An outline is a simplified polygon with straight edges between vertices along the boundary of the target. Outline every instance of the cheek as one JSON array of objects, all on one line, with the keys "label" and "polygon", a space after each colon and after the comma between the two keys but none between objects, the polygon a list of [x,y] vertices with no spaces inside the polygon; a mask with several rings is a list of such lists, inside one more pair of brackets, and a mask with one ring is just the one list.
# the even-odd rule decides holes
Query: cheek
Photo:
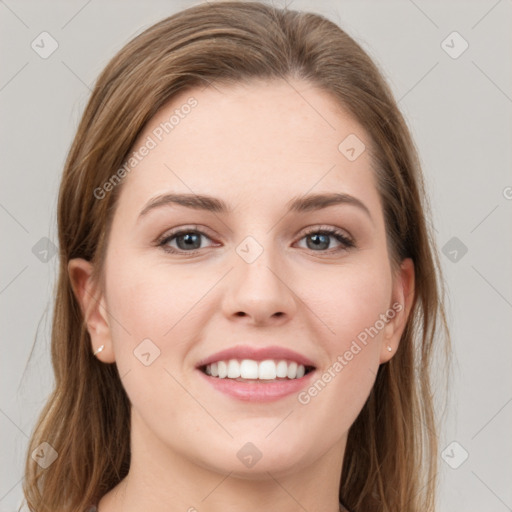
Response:
[{"label": "cheek", "polygon": [[[180,353],[180,346],[184,352],[187,344],[183,340],[193,341],[197,336],[205,317],[221,307],[222,299],[213,289],[219,278],[215,273],[178,265],[173,268],[163,264],[142,265],[140,261],[125,258],[122,264],[110,266],[107,274],[108,308],[113,318],[114,343],[119,350],[133,349],[143,340],[149,338],[166,354],[172,348],[173,359]],[[359,259],[353,263],[307,272],[302,271],[289,280],[294,282],[294,290],[300,298],[298,311],[306,307],[301,314],[321,341],[324,348],[332,358],[349,349],[352,341],[358,338],[364,340],[365,334],[388,309],[391,295],[390,271],[385,259],[373,257]]]},{"label": "cheek", "polygon": [[174,269],[164,265],[154,264],[149,265],[133,260],[126,259],[122,265],[112,266],[108,275],[107,288],[108,309],[112,319],[111,323],[112,335],[118,363],[128,363],[134,351],[143,340],[150,339],[159,350],[158,363],[168,368],[178,365],[186,355],[188,347],[196,339],[201,328],[203,306],[208,303],[205,296],[218,279],[215,275],[193,272],[177,265]]},{"label": "cheek", "polygon": [[182,381],[180,374],[190,346],[200,330],[198,301],[206,292],[211,283],[205,283],[190,276],[184,279],[178,268],[174,273],[156,266],[132,264],[126,259],[121,266],[111,266],[107,281],[107,307],[109,311],[111,333],[118,370],[131,403],[145,417],[152,417],[151,411],[158,410],[164,402],[168,406],[166,397],[173,396],[173,406],[166,412],[173,417],[175,411],[187,408],[187,397],[173,376]]},{"label": "cheek", "polygon": [[320,376],[329,389],[321,399],[326,407],[335,407],[342,416],[349,416],[352,422],[364,403],[372,387],[380,363],[381,345],[380,341],[384,335],[385,327],[389,321],[382,321],[391,306],[392,288],[391,273],[385,259],[375,260],[364,265],[343,268],[329,279],[329,293],[318,294],[318,304],[322,300],[323,307],[317,310],[325,312],[322,319],[329,327],[323,339],[328,358]]},{"label": "cheek", "polygon": [[[337,273],[337,277],[329,279],[330,293],[323,293],[323,310],[325,314],[322,320],[329,326],[329,330],[323,329],[324,334],[321,339],[327,358],[312,385],[299,394],[298,400],[305,412],[314,410],[319,422],[330,426],[324,431],[326,438],[333,437],[348,430],[360,412],[373,386],[380,362],[380,340],[383,335],[385,324],[379,315],[385,315],[390,306],[391,290],[390,274],[386,271],[386,265],[377,263],[365,268],[346,268]],[[317,300],[317,307],[322,304]]]},{"label": "cheek", "polygon": [[122,265],[111,265],[108,270],[106,286],[111,332],[118,371],[134,412],[148,424],[150,429],[166,443],[172,444],[174,439],[182,439],[196,431],[203,412],[194,410],[195,403],[183,389],[182,365],[190,346],[200,327],[197,321],[197,302],[206,292],[207,283],[184,274],[178,267],[174,270],[157,265],[149,265],[144,262],[124,258]]},{"label": "cheek", "polygon": [[391,276],[388,265],[375,261],[366,265],[348,266],[333,272],[325,278],[323,288],[317,280],[316,292],[310,294],[311,308],[315,311],[322,312],[321,320],[329,327],[332,350],[346,350],[353,340],[359,338],[364,340],[364,333],[376,324],[380,335],[383,326],[379,315],[385,315],[390,305],[392,289]]}]

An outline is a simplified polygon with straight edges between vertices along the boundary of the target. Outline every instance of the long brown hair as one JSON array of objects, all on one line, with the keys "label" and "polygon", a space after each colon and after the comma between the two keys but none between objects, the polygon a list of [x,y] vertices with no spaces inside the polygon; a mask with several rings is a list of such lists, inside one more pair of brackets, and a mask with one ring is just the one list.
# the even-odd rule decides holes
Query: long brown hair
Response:
[{"label": "long brown hair", "polygon": [[[134,38],[110,61],[96,83],[66,161],[59,194],[58,213],[60,265],[53,320],[51,353],[56,385],[33,431],[26,461],[24,492],[29,509],[38,512],[83,512],[126,476],[130,465],[130,405],[115,364],[102,364],[91,354],[91,344],[78,303],[73,294],[67,267],[70,259],[79,257],[93,262],[96,274],[101,273],[111,220],[122,183],[99,201],[94,193],[122,166],[139,134],[155,113],[179,91],[216,82],[231,84],[258,79],[302,79],[327,92],[363,126],[372,142],[372,161],[383,206],[392,265],[409,256],[415,263],[415,285],[413,305],[396,354],[389,362],[380,366],[372,392],[349,432],[340,481],[340,501],[354,512],[427,512],[434,511],[437,469],[437,427],[434,415],[432,382],[430,371],[436,346],[449,347],[449,335],[443,303],[444,288],[434,238],[428,223],[430,210],[417,153],[405,122],[379,70],[362,48],[336,24],[317,14],[278,8],[263,3],[229,1],[199,4],[161,21]],[[46,470],[35,462],[30,453],[45,441],[59,454]]]}]

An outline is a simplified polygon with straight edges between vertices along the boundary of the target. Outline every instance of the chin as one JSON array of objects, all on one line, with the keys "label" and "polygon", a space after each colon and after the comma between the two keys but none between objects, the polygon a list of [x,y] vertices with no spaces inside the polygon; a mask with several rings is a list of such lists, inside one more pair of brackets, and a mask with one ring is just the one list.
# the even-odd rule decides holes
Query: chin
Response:
[{"label": "chin", "polygon": [[[210,471],[215,471],[221,474],[229,474],[234,477],[247,480],[268,480],[270,472],[273,476],[279,475],[284,476],[295,473],[300,469],[306,467],[315,460],[314,454],[306,454],[303,446],[293,446],[281,439],[276,439],[275,443],[267,441],[263,447],[262,443],[246,441],[242,443],[233,442],[234,446],[219,448],[219,458],[215,458],[215,454],[207,460],[198,463]],[[245,437],[250,439],[250,434]]]}]

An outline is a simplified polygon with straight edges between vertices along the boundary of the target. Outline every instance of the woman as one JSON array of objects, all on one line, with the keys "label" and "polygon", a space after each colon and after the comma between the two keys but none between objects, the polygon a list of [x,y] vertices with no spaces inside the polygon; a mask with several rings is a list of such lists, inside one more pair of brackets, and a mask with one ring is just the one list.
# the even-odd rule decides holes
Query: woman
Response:
[{"label": "woman", "polygon": [[34,431],[27,459],[24,493],[30,510],[79,511],[183,510],[434,511],[437,443],[429,372],[434,348],[442,341],[436,326],[444,327],[445,348],[449,341],[442,299],[441,279],[434,241],[427,227],[428,207],[419,163],[408,129],[380,72],[359,45],[335,24],[320,16],[253,2],[216,2],[189,8],[156,24],[127,44],[110,62],[96,83],[65,165],[58,204],[60,271],[53,324],[52,355],[56,385]]}]

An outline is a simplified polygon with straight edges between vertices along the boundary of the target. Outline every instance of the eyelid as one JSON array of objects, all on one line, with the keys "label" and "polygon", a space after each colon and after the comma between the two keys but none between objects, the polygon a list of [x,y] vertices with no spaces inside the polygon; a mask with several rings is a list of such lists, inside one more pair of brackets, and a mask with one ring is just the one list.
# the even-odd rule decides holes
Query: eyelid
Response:
[{"label": "eyelid", "polygon": [[[341,247],[319,251],[311,251],[315,253],[327,255],[357,247],[354,238],[346,230],[330,225],[312,225],[305,228],[296,235],[298,238],[295,243],[299,242],[305,237],[311,234],[318,233],[325,233],[334,238],[339,237],[343,240],[337,240],[341,245]],[[184,233],[195,232],[211,240],[212,238],[209,233],[209,229],[199,225],[185,225],[167,231],[156,239],[155,245],[162,248],[167,252],[183,255],[193,255],[199,252],[204,248],[191,251],[187,251],[171,248],[166,248],[166,244],[167,240],[174,238]]]},{"label": "eyelid", "polygon": [[301,238],[307,235],[312,233],[323,232],[334,232],[343,236],[348,239],[352,242],[354,242],[354,239],[350,233],[345,229],[340,228],[330,225],[313,225],[305,228],[300,232],[298,236],[301,235]]},{"label": "eyelid", "polygon": [[173,228],[166,231],[156,239],[155,243],[157,244],[171,237],[173,237],[183,233],[192,232],[196,232],[201,234],[209,238],[212,238],[211,231],[207,228],[200,225],[186,225],[179,227]]}]

